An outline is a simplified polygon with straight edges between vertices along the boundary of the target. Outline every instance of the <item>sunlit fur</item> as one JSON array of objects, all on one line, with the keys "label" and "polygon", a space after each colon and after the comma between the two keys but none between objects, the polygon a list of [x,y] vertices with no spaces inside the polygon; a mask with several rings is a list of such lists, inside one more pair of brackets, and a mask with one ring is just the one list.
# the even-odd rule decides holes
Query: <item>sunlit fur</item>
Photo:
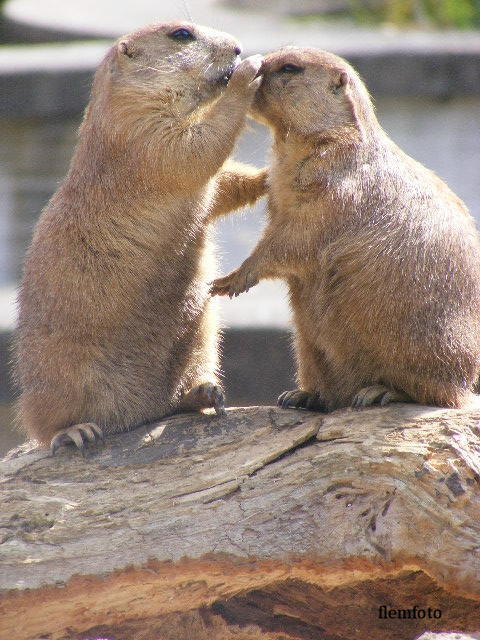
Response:
[{"label": "sunlit fur", "polygon": [[[294,322],[299,387],[313,394],[318,394],[328,410],[349,405],[361,388],[379,384],[405,393],[416,402],[441,406],[462,407],[480,369],[480,243],[474,222],[463,203],[438,177],[401,151],[380,128],[365,86],[348,63],[329,53],[311,49],[288,48],[270,54],[263,63],[264,78],[254,104],[254,116],[271,126],[274,135],[268,215],[270,221],[253,253],[238,270],[220,281],[224,291],[237,293],[262,278],[284,278],[288,283]],[[301,65],[305,70],[294,75],[279,71],[285,63]]]},{"label": "sunlit fur", "polygon": [[[98,69],[69,173],[41,215],[27,257],[19,297],[19,323],[17,335],[16,368],[22,394],[18,404],[20,425],[32,437],[46,444],[58,431],[78,423],[95,423],[107,433],[125,430],[177,410],[188,390],[203,382],[217,382],[217,323],[209,304],[208,284],[215,270],[208,223],[217,216],[254,200],[265,192],[265,172],[241,165],[223,166],[242,127],[253,93],[234,75],[228,87],[222,78],[237,61],[238,43],[229,35],[191,24],[174,23],[149,26],[119,40],[109,51]],[[175,41],[167,35],[182,26],[194,32],[195,41]]]}]

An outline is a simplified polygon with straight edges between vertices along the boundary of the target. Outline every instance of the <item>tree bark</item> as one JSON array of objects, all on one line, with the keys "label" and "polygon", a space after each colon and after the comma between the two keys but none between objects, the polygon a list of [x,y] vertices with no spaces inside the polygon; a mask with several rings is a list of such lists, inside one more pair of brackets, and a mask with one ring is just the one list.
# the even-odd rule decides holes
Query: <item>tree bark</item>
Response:
[{"label": "tree bark", "polygon": [[101,637],[122,640],[267,640],[413,639],[427,631],[472,632],[480,631],[480,406],[474,403],[466,410],[439,409],[406,404],[360,411],[344,410],[328,414],[264,407],[230,409],[226,416],[184,414],[107,439],[105,447],[91,450],[85,459],[71,448],[62,448],[55,457],[29,443],[14,451],[1,462],[0,567],[0,638],[70,640]]}]

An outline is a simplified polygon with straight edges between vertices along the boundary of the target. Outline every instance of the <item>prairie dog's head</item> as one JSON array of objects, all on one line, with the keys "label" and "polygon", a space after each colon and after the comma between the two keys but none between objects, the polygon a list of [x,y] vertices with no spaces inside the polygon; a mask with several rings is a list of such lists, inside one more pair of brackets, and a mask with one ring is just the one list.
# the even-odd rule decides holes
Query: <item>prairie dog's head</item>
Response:
[{"label": "prairie dog's head", "polygon": [[197,105],[216,97],[226,85],[235,67],[238,63],[241,50],[240,43],[227,33],[185,22],[173,22],[151,25],[119,39],[107,54],[104,63],[107,67],[113,90],[125,91],[156,99],[160,102],[176,102],[180,114],[182,110],[182,100],[187,112]]},{"label": "prairie dog's head", "polygon": [[251,108],[252,116],[276,130],[292,131],[302,135],[329,134],[327,133],[349,125],[361,127],[370,116],[374,118],[373,109],[367,90],[354,70],[345,60],[331,53],[311,48],[288,47],[271,53],[266,56],[262,69],[263,79]]}]

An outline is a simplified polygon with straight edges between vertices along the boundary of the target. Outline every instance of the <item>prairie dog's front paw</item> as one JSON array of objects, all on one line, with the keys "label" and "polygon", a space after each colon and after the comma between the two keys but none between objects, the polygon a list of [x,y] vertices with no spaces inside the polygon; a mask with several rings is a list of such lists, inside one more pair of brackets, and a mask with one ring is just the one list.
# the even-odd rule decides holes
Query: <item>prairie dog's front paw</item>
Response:
[{"label": "prairie dog's front paw", "polygon": [[218,295],[223,296],[227,295],[231,298],[247,291],[258,283],[259,277],[256,271],[247,265],[245,264],[235,270],[226,276],[217,279],[212,282],[210,290],[211,295]]},{"label": "prairie dog's front paw", "polygon": [[244,59],[235,69],[228,83],[228,89],[231,91],[254,94],[262,79],[258,75],[263,63],[263,58],[261,55],[257,54]]},{"label": "prairie dog's front paw", "polygon": [[269,182],[269,167],[265,167],[265,168],[258,170],[256,176],[259,186],[259,190],[262,194],[268,192]]}]

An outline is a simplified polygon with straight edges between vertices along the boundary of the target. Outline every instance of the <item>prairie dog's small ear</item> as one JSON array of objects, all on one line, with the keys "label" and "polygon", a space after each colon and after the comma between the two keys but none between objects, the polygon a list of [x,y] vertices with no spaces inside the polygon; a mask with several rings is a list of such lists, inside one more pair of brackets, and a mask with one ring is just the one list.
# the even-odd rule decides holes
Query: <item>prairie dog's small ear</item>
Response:
[{"label": "prairie dog's small ear", "polygon": [[121,41],[118,45],[118,49],[119,53],[126,56],[130,58],[134,58],[134,51],[131,45],[128,41]]},{"label": "prairie dog's small ear", "polygon": [[349,81],[349,77],[347,71],[342,71],[334,78],[331,85],[332,93],[338,94],[348,85]]}]

